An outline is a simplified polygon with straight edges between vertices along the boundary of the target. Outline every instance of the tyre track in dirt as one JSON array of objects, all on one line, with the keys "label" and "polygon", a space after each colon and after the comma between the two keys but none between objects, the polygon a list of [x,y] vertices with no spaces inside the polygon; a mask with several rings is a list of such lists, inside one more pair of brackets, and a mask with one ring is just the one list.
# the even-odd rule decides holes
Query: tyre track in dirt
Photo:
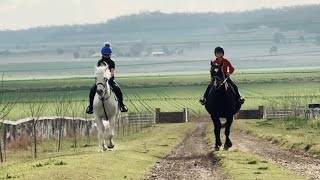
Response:
[{"label": "tyre track in dirt", "polygon": [[261,138],[255,136],[242,133],[238,130],[233,130],[231,133],[231,139],[234,144],[242,151],[251,153],[256,154],[260,156],[269,161],[274,162],[285,168],[296,172],[304,176],[308,179],[316,180],[320,180],[320,159],[311,157],[306,155],[294,153],[286,150],[282,149],[271,142]]},{"label": "tyre track in dirt", "polygon": [[212,155],[211,147],[205,137],[205,131],[209,123],[199,123],[194,131],[188,134],[182,142],[166,157],[160,161],[155,164],[152,169],[152,173],[144,179],[153,180],[169,180],[176,179],[193,180],[197,179],[208,180],[223,180],[228,178],[224,177],[219,173],[218,166],[219,159]]}]

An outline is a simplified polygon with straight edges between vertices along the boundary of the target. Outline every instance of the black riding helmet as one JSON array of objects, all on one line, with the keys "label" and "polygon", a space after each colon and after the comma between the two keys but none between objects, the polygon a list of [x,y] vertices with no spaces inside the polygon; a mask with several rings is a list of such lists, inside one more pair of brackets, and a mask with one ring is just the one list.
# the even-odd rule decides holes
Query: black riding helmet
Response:
[{"label": "black riding helmet", "polygon": [[215,48],[214,52],[215,54],[219,52],[223,53],[224,55],[224,51],[223,47],[219,46]]}]

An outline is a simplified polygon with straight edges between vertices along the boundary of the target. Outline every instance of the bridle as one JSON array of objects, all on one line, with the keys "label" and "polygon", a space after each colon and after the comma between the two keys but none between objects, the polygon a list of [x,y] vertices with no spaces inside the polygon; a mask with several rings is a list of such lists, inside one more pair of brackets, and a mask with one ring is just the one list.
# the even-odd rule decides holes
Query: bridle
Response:
[{"label": "bridle", "polygon": [[[103,101],[109,99],[111,96],[111,92],[110,87],[108,91],[107,84],[109,80],[108,78],[104,78],[104,82],[106,83],[97,83],[97,85],[96,83],[97,89],[99,85],[103,86],[102,90],[102,94],[101,95],[97,94],[99,95],[99,99]],[[107,98],[106,96],[107,94]]]},{"label": "bridle", "polygon": [[[213,84],[215,88],[216,89],[220,89],[221,86],[225,85],[226,89],[227,87],[226,81],[227,81],[229,77],[224,78],[223,82],[222,79],[218,76],[217,75],[213,77],[214,81],[213,79]],[[219,70],[215,70],[217,69],[220,69],[221,72],[221,68],[216,67],[214,70],[217,74]],[[224,76],[226,75],[222,74],[223,77],[226,77]]]},{"label": "bridle", "polygon": [[[104,101],[109,99],[111,96],[111,90],[109,85],[109,91],[108,88],[107,84],[109,80],[109,79],[105,77],[104,78],[104,83],[97,83],[97,85],[96,83],[97,89],[99,85],[103,86],[102,90],[102,94],[100,96],[99,93],[97,93],[99,97],[98,98],[102,101],[103,111],[104,109],[105,118],[108,119],[108,114],[107,116],[105,105],[104,106]],[[108,93],[107,97],[105,97],[106,95],[106,93]],[[100,73],[95,73],[98,74]]]}]

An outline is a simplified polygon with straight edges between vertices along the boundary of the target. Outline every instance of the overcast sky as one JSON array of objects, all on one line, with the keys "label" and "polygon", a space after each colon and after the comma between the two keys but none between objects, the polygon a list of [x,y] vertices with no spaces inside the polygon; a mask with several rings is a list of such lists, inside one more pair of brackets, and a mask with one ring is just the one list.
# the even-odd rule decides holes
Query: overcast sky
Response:
[{"label": "overcast sky", "polygon": [[109,19],[117,16],[137,13],[141,11],[154,11],[158,10],[164,12],[214,12],[235,11],[239,11],[255,9],[266,7],[271,8],[275,8],[285,6],[312,4],[319,4],[320,0],[0,0],[0,29],[22,29],[32,27],[50,25],[78,24],[87,23],[97,23],[104,22]]}]

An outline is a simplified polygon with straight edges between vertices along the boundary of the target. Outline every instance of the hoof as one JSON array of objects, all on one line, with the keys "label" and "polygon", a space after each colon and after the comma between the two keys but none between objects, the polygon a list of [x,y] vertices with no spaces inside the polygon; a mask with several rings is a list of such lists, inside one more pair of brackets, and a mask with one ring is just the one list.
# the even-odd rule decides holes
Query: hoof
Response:
[{"label": "hoof", "polygon": [[224,145],[224,150],[227,150],[232,147],[232,143],[229,139],[229,141],[226,141]]},{"label": "hoof", "polygon": [[113,149],[114,147],[114,145],[109,145],[111,146],[108,145],[109,150],[110,149]]},{"label": "hoof", "polygon": [[219,151],[221,146],[222,146],[222,145],[221,141],[220,143],[217,143],[214,148],[214,151]]}]

